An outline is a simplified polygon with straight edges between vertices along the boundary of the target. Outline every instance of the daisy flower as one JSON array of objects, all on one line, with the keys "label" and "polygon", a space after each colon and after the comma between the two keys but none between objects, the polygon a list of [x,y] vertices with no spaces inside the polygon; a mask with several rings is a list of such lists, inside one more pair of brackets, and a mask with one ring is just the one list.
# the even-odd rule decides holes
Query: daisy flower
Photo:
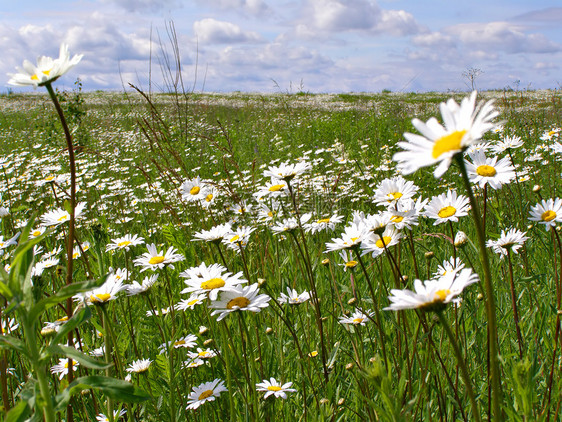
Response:
[{"label": "daisy flower", "polygon": [[511,164],[509,158],[506,157],[498,161],[498,157],[487,158],[484,152],[479,151],[469,155],[473,162],[465,161],[466,168],[471,182],[477,184],[482,188],[487,184],[494,189],[500,189],[503,185],[511,182],[515,177],[515,169]]},{"label": "daisy flower", "polygon": [[289,192],[287,183],[282,180],[275,178],[271,178],[271,181],[266,183],[265,186],[259,187],[257,192],[252,195],[259,201],[263,198],[276,198],[286,196],[288,196]]},{"label": "daisy flower", "polygon": [[[285,232],[290,232],[299,229],[299,222],[296,217],[289,217],[291,218],[286,218],[272,226],[271,225],[271,230],[276,234],[281,234]],[[300,220],[301,225],[305,225],[310,219],[312,215],[309,213],[301,215]]]},{"label": "daisy flower", "polygon": [[[57,374],[58,375],[60,380],[62,380],[68,373],[69,361],[72,359],[64,358],[60,358],[59,363],[55,365],[50,368],[50,372],[53,374]],[[73,360],[72,361],[73,372],[77,371],[79,364],[77,361]]]},{"label": "daisy flower", "polygon": [[283,181],[286,183],[290,183],[294,178],[299,176],[310,170],[312,168],[311,164],[305,161],[301,161],[293,164],[286,162],[278,166],[271,166],[263,173],[264,177],[269,177],[274,179]]},{"label": "daisy flower", "polygon": [[246,247],[249,240],[251,233],[256,229],[253,227],[240,227],[226,234],[222,242],[230,249],[237,251]]},{"label": "daisy flower", "polygon": [[546,230],[549,231],[551,227],[556,227],[556,223],[562,222],[562,200],[559,198],[554,199],[550,198],[552,199],[543,200],[535,206],[531,207],[530,211],[530,215],[529,219],[532,221],[536,221],[540,223],[545,225]]},{"label": "daisy flower", "polygon": [[300,294],[294,289],[287,287],[287,295],[281,293],[279,299],[278,297],[278,302],[283,303],[294,305],[300,304],[305,302],[310,299],[310,293],[306,291]]},{"label": "daisy flower", "polygon": [[7,320],[2,319],[0,323],[0,333],[1,335],[10,334],[14,331],[19,327],[19,325],[16,320],[12,318],[8,318]]},{"label": "daisy flower", "polygon": [[296,390],[291,388],[292,382],[282,384],[272,377],[269,381],[264,379],[261,383],[256,383],[256,390],[260,392],[265,392],[264,399],[265,399],[272,395],[277,398],[287,399],[287,392],[296,392]]},{"label": "daisy flower", "polygon": [[349,270],[353,271],[356,267],[358,265],[358,261],[354,259],[353,255],[346,250],[341,250],[339,254],[342,259],[343,263],[337,264],[343,267],[345,273],[348,269]]},{"label": "daisy flower", "polygon": [[130,247],[139,245],[144,244],[144,238],[140,237],[134,233],[134,235],[126,234],[125,236],[114,239],[111,239],[112,243],[109,243],[106,247],[106,251],[115,250],[122,250],[129,251]]},{"label": "daisy flower", "polygon": [[207,348],[208,349],[197,348],[197,352],[188,352],[188,357],[192,359],[192,360],[197,359],[210,359],[214,357],[216,357],[216,353],[212,350]]},{"label": "daisy flower", "polygon": [[163,251],[158,252],[155,244],[147,245],[148,252],[139,257],[134,260],[135,266],[142,266],[141,272],[145,271],[149,269],[154,271],[156,269],[161,269],[168,265],[173,269],[172,263],[185,260],[185,257],[177,253],[176,249],[170,246],[164,255]]},{"label": "daisy flower", "polygon": [[181,277],[190,277],[184,282],[189,286],[180,292],[183,294],[187,293],[202,294],[207,294],[210,300],[216,300],[219,292],[227,291],[235,289],[238,285],[247,283],[247,280],[244,281],[242,271],[234,274],[225,271],[224,267],[218,264],[214,264],[208,267],[203,263],[198,267],[192,269],[181,273]]},{"label": "daisy flower", "polygon": [[8,240],[4,240],[3,236],[0,236],[0,250],[2,250],[10,246],[15,245],[17,244],[17,240],[19,237],[21,233],[18,232],[17,234]]},{"label": "daisy flower", "polygon": [[418,198],[416,201],[409,199],[399,202],[394,205],[389,207],[385,213],[389,215],[390,223],[400,230],[405,228],[409,230],[414,226],[419,224],[418,220],[424,208],[428,203],[427,199]]},{"label": "daisy flower", "polygon": [[360,325],[364,326],[370,319],[374,314],[374,312],[369,310],[365,313],[359,310],[355,310],[350,317],[340,317],[338,321],[342,324],[356,325]]},{"label": "daisy flower", "polygon": [[44,234],[46,230],[46,227],[40,226],[30,231],[29,238],[31,239],[36,238]]},{"label": "daisy flower", "polygon": [[331,217],[324,218],[314,221],[310,223],[305,226],[305,230],[310,232],[315,233],[325,230],[333,231],[335,228],[335,226],[343,221],[343,216],[334,213]]},{"label": "daisy flower", "polygon": [[363,239],[368,234],[367,229],[364,224],[357,224],[353,223],[345,228],[344,231],[339,238],[332,238],[331,241],[326,243],[327,252],[343,250],[346,250],[358,247],[361,243]]},{"label": "daisy flower", "polygon": [[414,183],[403,178],[403,177],[399,175],[395,177],[384,179],[377,187],[375,191],[374,202],[378,205],[389,206],[405,200],[410,199],[416,194],[419,188]]},{"label": "daisy flower", "polygon": [[24,61],[23,68],[17,68],[18,73],[10,74],[11,78],[8,82],[9,85],[20,86],[32,86],[35,88],[38,86],[43,86],[51,83],[67,72],[80,62],[82,55],[74,55],[71,60],[67,44],[62,43],[60,47],[58,59],[54,59],[50,57],[40,56],[37,60],[37,64],[35,65],[27,60]]},{"label": "daisy flower", "polygon": [[118,293],[127,287],[122,283],[126,278],[118,276],[114,273],[109,275],[105,283],[101,286],[88,292],[76,294],[73,298],[78,301],[84,301],[88,304],[99,305],[104,305],[117,298]]},{"label": "daisy flower", "polygon": [[268,302],[272,298],[265,294],[258,294],[258,284],[256,283],[248,286],[237,286],[230,290],[222,292],[219,300],[212,302],[209,307],[210,309],[214,309],[211,313],[211,315],[218,315],[217,321],[224,319],[228,314],[238,310],[243,311],[250,311],[255,313],[260,312],[262,308],[269,306]]},{"label": "daisy flower", "polygon": [[199,176],[193,179],[189,179],[183,182],[180,189],[183,199],[189,202],[198,202],[205,199],[206,195],[204,183]]},{"label": "daisy flower", "polygon": [[451,257],[448,261],[446,260],[443,261],[442,265],[438,265],[437,271],[434,273],[434,277],[441,277],[446,275],[450,273],[456,273],[463,269],[465,265],[459,257],[455,258]]},{"label": "daisy flower", "polygon": [[500,238],[497,240],[491,240],[487,241],[486,246],[490,247],[496,253],[500,255],[500,259],[507,255],[510,247],[511,251],[517,254],[519,249],[523,246],[524,242],[529,239],[526,235],[525,237],[526,232],[522,232],[519,230],[511,227],[508,231],[502,230]]},{"label": "daisy flower", "polygon": [[140,374],[141,373],[147,372],[152,362],[152,360],[148,359],[140,359],[132,362],[126,370],[127,372],[132,373]]},{"label": "daisy flower", "polygon": [[207,294],[192,294],[188,299],[184,299],[180,300],[180,302],[175,305],[175,309],[178,310],[182,310],[184,311],[188,309],[194,309],[195,306],[203,303],[203,301],[207,298]]},{"label": "daisy flower", "polygon": [[232,231],[232,227],[230,223],[226,223],[213,227],[208,230],[203,230],[194,234],[194,239],[191,241],[204,241],[214,243],[219,243],[223,240],[226,235]]},{"label": "daisy flower", "polygon": [[416,279],[414,283],[415,292],[407,289],[401,290],[392,288],[389,300],[393,303],[388,307],[383,310],[392,310],[419,309],[427,311],[439,311],[443,309],[447,303],[451,302],[460,295],[466,286],[478,282],[478,275],[473,273],[471,269],[464,269],[457,273],[451,272],[440,278],[423,281]]},{"label": "daisy flower", "polygon": [[393,226],[389,226],[385,228],[384,232],[380,234],[374,233],[370,233],[369,236],[366,236],[361,244],[362,254],[371,253],[373,258],[378,256],[385,252],[385,250],[391,246],[396,245],[399,241],[403,235]]},{"label": "daisy flower", "polygon": [[201,384],[197,387],[193,387],[192,392],[189,394],[187,403],[189,404],[186,409],[190,410],[194,410],[206,402],[210,401],[214,401],[223,392],[228,391],[224,385],[224,381],[219,379],[215,379],[215,380]]},{"label": "daisy flower", "polygon": [[509,149],[513,149],[521,147],[524,143],[522,139],[518,136],[507,136],[502,138],[500,141],[493,145],[492,144],[492,149],[495,153],[500,154],[504,152]]},{"label": "daisy flower", "polygon": [[456,191],[450,190],[445,194],[441,194],[432,198],[425,210],[424,215],[435,220],[434,225],[437,225],[448,221],[457,222],[459,217],[468,215],[468,212],[470,208],[469,199],[463,195],[457,195]]},{"label": "daisy flower", "polygon": [[[122,410],[115,409],[117,410],[113,410],[113,421],[117,420],[122,417],[126,414],[126,409],[120,409]],[[101,422],[109,422],[109,419],[105,414],[101,413],[96,416],[96,421]]]},{"label": "daisy flower", "polygon": [[412,119],[412,124],[422,135],[407,133],[403,134],[407,141],[397,143],[404,151],[397,152],[392,159],[398,163],[398,169],[405,174],[410,174],[423,167],[438,164],[434,172],[435,177],[441,177],[449,167],[455,155],[461,152],[469,146],[479,141],[485,133],[493,129],[495,125],[492,121],[498,114],[493,105],[493,101],[489,101],[484,104],[479,103],[476,107],[475,103],[477,94],[474,90],[469,97],[463,99],[460,106],[452,99],[440,104],[440,110],[444,122],[444,126],[439,123],[436,118],[432,118],[425,123],[417,119]]},{"label": "daisy flower", "polygon": [[197,337],[192,334],[188,335],[180,338],[173,342],[171,341],[164,343],[159,346],[160,354],[164,353],[168,348],[172,347],[176,349],[179,348],[192,348],[196,346]]},{"label": "daisy flower", "polygon": [[[65,210],[59,207],[59,209],[47,212],[47,213],[41,216],[42,224],[44,226],[57,226],[64,223],[70,221],[70,214]],[[75,219],[80,217],[84,208],[86,204],[85,202],[81,202],[76,205],[75,210]]]},{"label": "daisy flower", "polygon": [[144,278],[142,284],[134,280],[133,283],[125,286],[126,291],[128,296],[132,296],[145,293],[152,287],[157,280],[159,275],[157,274],[153,274]]}]

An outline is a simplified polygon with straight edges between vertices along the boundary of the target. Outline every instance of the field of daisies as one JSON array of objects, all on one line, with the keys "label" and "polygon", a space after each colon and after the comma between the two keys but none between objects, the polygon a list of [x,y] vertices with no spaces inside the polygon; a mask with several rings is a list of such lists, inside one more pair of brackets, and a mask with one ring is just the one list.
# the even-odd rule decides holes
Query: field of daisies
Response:
[{"label": "field of daisies", "polygon": [[135,85],[120,93],[84,92],[79,79],[70,91],[57,90],[57,78],[81,62],[63,44],[58,58],[41,57],[34,63],[27,61],[8,78],[11,85],[35,87],[30,93],[0,95],[1,232],[0,243],[0,402],[4,421],[342,421],[483,420],[554,421],[562,419],[562,205],[560,185],[562,148],[562,94],[557,91],[315,95],[307,93],[240,94],[153,93]]}]

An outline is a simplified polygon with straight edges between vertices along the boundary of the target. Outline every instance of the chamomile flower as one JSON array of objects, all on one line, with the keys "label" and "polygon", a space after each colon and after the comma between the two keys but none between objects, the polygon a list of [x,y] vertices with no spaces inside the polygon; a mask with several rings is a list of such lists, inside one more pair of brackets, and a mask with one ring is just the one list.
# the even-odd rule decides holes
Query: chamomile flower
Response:
[{"label": "chamomile flower", "polygon": [[[50,368],[50,372],[53,374],[57,374],[58,375],[60,380],[61,380],[68,374],[69,366],[69,361],[72,359],[64,358],[60,358],[59,363],[55,365]],[[74,372],[78,369],[79,364],[76,360],[72,360],[72,366]]]},{"label": "chamomile flower", "polygon": [[194,309],[196,305],[198,305],[202,304],[207,297],[207,295],[205,294],[192,294],[188,299],[184,299],[180,300],[180,302],[175,305],[175,309],[178,310],[182,310],[184,311],[188,309]]},{"label": "chamomile flower", "polygon": [[522,139],[518,136],[506,136],[501,138],[501,140],[492,146],[492,149],[495,153],[500,154],[504,152],[509,149],[515,149],[521,147],[524,143]]},{"label": "chamomile flower", "polygon": [[332,238],[330,242],[326,243],[326,252],[343,250],[347,250],[359,247],[364,237],[366,237],[368,234],[367,230],[364,224],[357,224],[353,223],[346,227],[345,227],[344,231],[339,238]]},{"label": "chamomile flower", "polygon": [[214,264],[208,267],[203,262],[200,266],[179,274],[183,277],[189,277],[185,282],[187,286],[181,293],[207,294],[210,300],[216,300],[219,292],[233,290],[238,285],[247,283],[247,280],[244,281],[242,271],[235,274],[225,271],[225,268],[217,264]]},{"label": "chamomile flower", "polygon": [[374,233],[370,233],[368,236],[364,237],[363,241],[361,244],[362,254],[371,253],[373,258],[378,256],[385,252],[385,250],[391,246],[396,245],[399,241],[403,235],[393,226],[389,226],[385,228],[384,232],[380,234]]},{"label": "chamomile flower", "polygon": [[194,234],[192,241],[204,241],[214,243],[219,243],[223,240],[226,235],[232,231],[232,227],[230,223],[226,223],[215,226],[208,230],[203,230]]},{"label": "chamomile flower", "polygon": [[426,208],[424,215],[435,220],[434,225],[436,225],[447,222],[447,221],[458,222],[459,217],[468,215],[470,207],[468,198],[462,195],[457,195],[456,191],[450,190],[445,194],[441,194],[432,198]]},{"label": "chamomile flower", "polygon": [[405,200],[410,199],[416,194],[419,188],[414,183],[403,178],[403,177],[399,175],[395,177],[385,179],[376,187],[374,199],[375,204],[386,206],[392,205]]},{"label": "chamomile flower", "polygon": [[215,357],[218,355],[212,349],[206,348],[208,349],[197,348],[197,352],[188,352],[188,357],[192,359],[203,359],[201,360],[210,359]]},{"label": "chamomile flower", "polygon": [[164,353],[168,348],[172,347],[176,349],[179,348],[192,348],[196,346],[197,337],[193,334],[189,334],[189,335],[179,338],[175,341],[170,341],[159,346],[160,354]]},{"label": "chamomile flower", "polygon": [[205,184],[199,176],[198,177],[184,181],[181,186],[181,193],[183,199],[189,202],[198,202],[205,199]]},{"label": "chamomile flower", "polygon": [[60,47],[59,52],[59,57],[55,59],[41,55],[37,60],[37,64],[35,65],[27,60],[24,61],[23,68],[17,68],[18,73],[10,74],[11,78],[8,82],[9,85],[20,86],[33,86],[34,88],[38,86],[43,86],[51,83],[67,72],[80,62],[82,55],[74,55],[71,59],[68,47],[68,45],[63,43]]},{"label": "chamomile flower", "polygon": [[[122,417],[126,414],[126,409],[122,409],[120,410],[116,409],[114,410],[113,411],[113,420],[115,421]],[[96,416],[96,418],[97,422],[109,422],[109,419],[105,414],[101,413]]]},{"label": "chamomile flower", "polygon": [[484,152],[479,151],[470,155],[472,162],[465,160],[466,169],[471,182],[477,184],[482,188],[487,185],[494,189],[500,189],[503,185],[511,182],[515,177],[515,169],[511,164],[509,158],[506,157],[500,160],[496,157],[487,158]]},{"label": "chamomile flower", "polygon": [[265,185],[258,188],[258,191],[253,194],[253,195],[258,201],[264,198],[276,198],[286,196],[289,194],[288,186],[286,182],[277,178],[271,178],[271,181],[266,183]]},{"label": "chamomile flower", "polygon": [[130,373],[134,373],[138,374],[147,372],[152,362],[152,360],[148,359],[140,359],[132,362],[126,369],[126,371]]},{"label": "chamomile flower", "polygon": [[189,394],[187,403],[188,403],[187,410],[194,410],[198,408],[203,404],[210,401],[214,401],[223,392],[228,391],[224,384],[223,380],[217,379],[212,380],[214,381],[203,383],[196,387],[193,387],[192,392]]},{"label": "chamomile flower", "polygon": [[435,177],[441,177],[449,167],[455,155],[460,153],[472,144],[477,143],[485,133],[493,129],[495,125],[492,121],[498,114],[493,105],[493,101],[489,101],[484,104],[479,103],[476,107],[475,103],[477,94],[475,90],[469,97],[463,99],[460,106],[452,99],[440,104],[440,110],[444,122],[444,126],[439,123],[436,118],[432,118],[425,123],[416,118],[412,120],[413,125],[422,135],[407,133],[403,134],[407,141],[397,143],[404,151],[397,152],[392,159],[398,163],[398,169],[404,174],[410,174],[423,167],[438,164],[434,172]]},{"label": "chamomile flower", "polygon": [[551,227],[556,227],[556,224],[562,222],[562,200],[559,198],[553,199],[543,200],[536,205],[531,207],[529,219],[545,225],[546,230],[549,231]]},{"label": "chamomile flower", "polygon": [[392,288],[389,300],[393,303],[388,307],[383,310],[392,310],[419,309],[427,311],[439,311],[445,308],[446,304],[457,298],[468,285],[478,282],[478,275],[473,273],[471,269],[464,269],[459,272],[451,272],[440,278],[423,281],[416,279],[414,282],[414,291],[406,289],[402,290]]},{"label": "chamomile flower", "polygon": [[[70,221],[70,214],[66,210],[59,208],[59,209],[48,212],[41,216],[41,219],[43,226],[57,226],[64,223]],[[83,211],[86,204],[85,202],[81,202],[76,205],[75,210],[75,219],[79,218],[82,214]]]},{"label": "chamomile flower", "polygon": [[132,296],[145,293],[152,287],[157,280],[159,275],[157,274],[153,274],[150,276],[145,277],[141,284],[134,280],[132,284],[124,286],[126,290],[128,296]]},{"label": "chamomile flower", "polygon": [[271,377],[270,380],[264,380],[260,383],[256,383],[256,390],[260,392],[265,392],[264,399],[268,399],[267,398],[272,395],[277,398],[287,399],[287,392],[296,392],[296,390],[290,387],[292,386],[292,382],[282,384],[275,379],[276,378]]},{"label": "chamomile flower", "polygon": [[101,286],[88,292],[76,294],[73,298],[78,301],[84,301],[88,304],[99,305],[105,305],[111,301],[116,299],[118,293],[127,287],[122,282],[126,279],[118,276],[114,273],[109,275],[105,283]]},{"label": "chamomile flower", "polygon": [[332,216],[319,219],[310,223],[305,226],[305,230],[310,232],[315,233],[325,230],[333,231],[335,228],[335,226],[343,221],[343,216],[337,214],[333,214]]},{"label": "chamomile flower", "polygon": [[163,251],[158,252],[155,244],[147,245],[148,252],[139,257],[134,260],[135,266],[142,266],[141,271],[161,269],[167,266],[173,269],[174,267],[172,263],[185,260],[185,257],[177,253],[175,247],[169,247],[164,255]]},{"label": "chamomile flower", "polygon": [[359,310],[355,310],[352,315],[348,317],[344,316],[339,318],[339,322],[342,324],[353,325],[360,325],[364,326],[370,319],[374,314],[374,312],[369,310],[366,313]]},{"label": "chamomile flower", "polygon": [[352,271],[357,267],[358,263],[358,261],[354,259],[354,257],[352,253],[351,253],[347,250],[341,250],[339,254],[343,262],[338,264],[339,265],[343,267],[345,273],[348,270]]},{"label": "chamomile flower", "polygon": [[113,239],[112,238],[110,243],[106,246],[106,251],[115,250],[122,250],[129,251],[131,247],[139,245],[144,244],[144,238],[140,237],[136,234],[130,235],[132,234],[126,234],[125,236]]},{"label": "chamomile flower", "polygon": [[292,305],[296,305],[304,303],[310,299],[310,293],[306,291],[300,294],[294,289],[287,287],[287,294],[281,293],[278,299],[278,303],[286,303]]},{"label": "chamomile flower", "polygon": [[278,180],[284,181],[285,183],[289,183],[296,177],[300,176],[312,168],[311,164],[305,161],[300,161],[293,164],[286,162],[278,166],[271,166],[262,174],[266,177],[269,177]]},{"label": "chamomile flower", "polygon": [[502,230],[500,238],[496,240],[491,240],[487,241],[486,246],[490,247],[496,253],[500,255],[500,259],[507,255],[509,249],[517,255],[519,249],[523,246],[524,242],[529,239],[526,235],[525,237],[526,232],[522,232],[519,230],[511,227],[508,231]]},{"label": "chamomile flower", "polygon": [[239,310],[241,311],[260,312],[262,308],[269,306],[268,302],[271,298],[267,295],[258,293],[258,284],[256,283],[248,286],[237,286],[230,290],[222,292],[219,300],[213,301],[209,307],[210,309],[214,309],[211,313],[211,315],[218,315],[217,321],[224,319],[228,314]]},{"label": "chamomile flower", "polygon": [[448,261],[444,260],[442,264],[438,266],[437,270],[434,274],[434,277],[442,277],[448,274],[452,273],[456,273],[463,269],[465,265],[459,257],[455,258],[451,257]]}]

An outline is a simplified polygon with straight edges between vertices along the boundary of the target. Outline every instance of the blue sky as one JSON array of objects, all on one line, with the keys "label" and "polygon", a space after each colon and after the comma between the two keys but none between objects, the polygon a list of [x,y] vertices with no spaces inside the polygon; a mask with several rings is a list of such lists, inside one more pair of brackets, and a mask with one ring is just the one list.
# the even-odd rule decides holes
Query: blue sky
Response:
[{"label": "blue sky", "polygon": [[5,1],[0,4],[0,46],[3,56],[0,66],[5,92],[10,73],[26,59],[33,61],[40,55],[57,56],[60,43],[67,42],[72,53],[85,54],[82,62],[57,83],[69,89],[79,76],[85,89],[120,89],[130,83],[148,89],[149,71],[154,89],[170,86],[161,67],[166,52],[172,52],[168,35],[171,21],[176,31],[185,86],[196,91],[217,92],[243,91],[254,92],[294,92],[300,89],[311,92],[378,92],[384,89],[395,91],[467,90],[467,79],[461,75],[470,68],[482,70],[475,83],[478,89],[527,88],[560,88],[562,84],[562,6],[555,0],[472,0],[468,2],[444,0],[107,0],[48,1],[28,0],[19,2]]}]

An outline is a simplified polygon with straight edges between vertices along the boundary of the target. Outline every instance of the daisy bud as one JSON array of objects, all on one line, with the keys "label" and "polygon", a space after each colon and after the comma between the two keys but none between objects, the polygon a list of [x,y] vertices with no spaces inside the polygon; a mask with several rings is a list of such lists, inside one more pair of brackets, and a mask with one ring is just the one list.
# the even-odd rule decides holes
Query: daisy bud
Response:
[{"label": "daisy bud", "polygon": [[541,191],[542,187],[539,185],[534,185],[532,190],[533,190],[534,193],[538,193]]},{"label": "daisy bud", "polygon": [[340,398],[338,401],[338,406],[342,406],[344,404],[345,400],[344,398]]},{"label": "daisy bud", "polygon": [[435,257],[434,252],[430,251],[427,252],[426,251],[424,255],[427,260],[430,260]]},{"label": "daisy bud", "polygon": [[266,280],[262,278],[258,278],[257,281],[259,287],[262,287],[264,284],[265,286]]},{"label": "daisy bud", "polygon": [[205,326],[200,326],[199,329],[199,334],[202,335],[203,335],[208,332],[208,328]]},{"label": "daisy bud", "polygon": [[321,263],[321,264],[325,266],[329,265],[330,261],[327,257],[326,259],[322,260]]},{"label": "daisy bud", "polygon": [[271,327],[267,327],[265,331],[267,335],[269,335],[273,333],[273,329]]},{"label": "daisy bud", "polygon": [[556,231],[560,232],[562,229],[562,227],[561,226],[557,226],[556,229]]},{"label": "daisy bud", "polygon": [[405,284],[408,280],[410,278],[406,275],[402,275],[402,280]]},{"label": "daisy bud", "polygon": [[558,310],[557,313],[557,315],[562,315],[562,310]]},{"label": "daisy bud", "polygon": [[347,305],[352,305],[356,302],[356,298],[353,298],[349,299],[347,303],[349,304]]},{"label": "daisy bud", "polygon": [[43,328],[40,333],[42,336],[47,337],[56,334],[56,330],[52,328],[48,327],[50,328]]},{"label": "daisy bud", "polygon": [[203,345],[207,347],[211,344],[212,344],[214,340],[212,339],[208,339],[204,341],[203,344]]},{"label": "daisy bud", "polygon": [[325,405],[329,404],[330,403],[329,399],[325,398],[323,398],[320,400],[320,404]]},{"label": "daisy bud", "polygon": [[480,293],[477,295],[477,299],[479,300],[483,300],[484,297],[482,293]]},{"label": "daisy bud", "polygon": [[458,231],[455,236],[454,242],[454,246],[459,248],[465,246],[468,242],[468,238],[466,234],[462,231]]},{"label": "daisy bud", "polygon": [[353,363],[348,363],[347,365],[346,363],[345,369],[348,370],[348,371],[353,369],[354,365]]}]

